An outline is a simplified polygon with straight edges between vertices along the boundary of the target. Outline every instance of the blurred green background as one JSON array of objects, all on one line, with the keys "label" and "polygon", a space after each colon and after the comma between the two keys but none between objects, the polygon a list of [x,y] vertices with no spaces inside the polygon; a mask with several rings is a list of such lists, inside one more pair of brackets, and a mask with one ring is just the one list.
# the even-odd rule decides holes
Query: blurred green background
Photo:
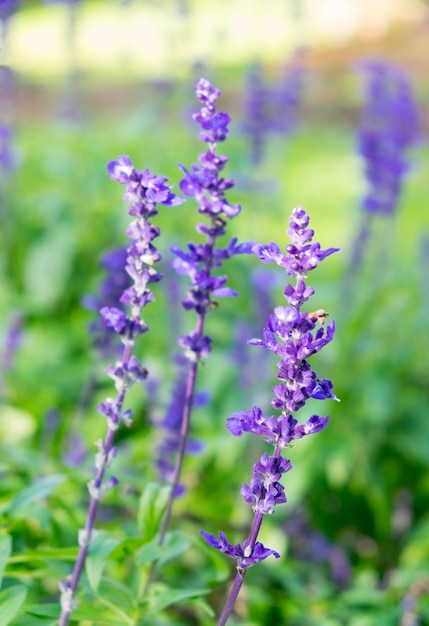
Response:
[{"label": "blurred green background", "polygon": [[[84,1],[71,8],[65,3],[24,2],[6,24],[1,53],[0,124],[11,131],[12,168],[1,170],[0,187],[2,222],[0,301],[2,349],[2,409],[0,419],[0,510],[3,532],[12,536],[13,548],[3,583],[6,590],[22,584],[27,597],[10,622],[19,626],[54,623],[59,578],[68,573],[75,552],[77,530],[83,523],[95,441],[106,427],[94,407],[113,391],[92,345],[88,325],[95,317],[81,305],[83,295],[95,293],[104,274],[98,263],[103,252],[126,244],[127,215],[120,188],[107,177],[106,162],[128,153],[136,167],[169,177],[176,190],[180,177],[177,162],[189,167],[203,149],[190,114],[199,109],[193,90],[202,75],[223,91],[219,104],[232,115],[231,134],[221,151],[230,157],[226,173],[237,181],[229,199],[242,204],[244,212],[229,225],[229,236],[287,245],[288,216],[295,205],[305,206],[322,247],[341,247],[341,251],[322,264],[309,281],[316,289],[312,309],[324,308],[337,323],[337,338],[315,361],[319,376],[331,378],[341,403],[314,404],[301,413],[331,413],[327,430],[288,451],[294,467],[284,483],[289,502],[263,523],[262,542],[283,555],[250,570],[234,623],[338,626],[429,624],[429,391],[428,190],[429,158],[426,140],[429,99],[427,50],[429,7],[420,0],[374,2],[290,0]],[[237,300],[223,301],[207,322],[215,347],[199,375],[198,388],[209,392],[212,402],[195,413],[194,436],[205,443],[204,454],[187,459],[183,480],[189,491],[177,503],[173,524],[193,545],[163,568],[164,583],[182,588],[206,587],[206,603],[219,612],[233,565],[206,549],[197,532],[224,530],[237,543],[245,536],[252,515],[238,493],[263,449],[260,442],[233,438],[225,429],[225,418],[258,402],[267,412],[275,379],[275,361],[238,342],[243,321],[248,324],[243,337],[260,336],[264,322],[259,318],[252,276],[260,265],[256,258],[237,258],[226,266],[230,284],[240,292]],[[355,62],[374,56],[401,65],[411,77],[421,114],[423,139],[410,155],[411,167],[395,217],[375,219],[362,266],[349,273],[350,252],[361,220],[360,202],[366,189],[362,161],[356,150],[356,130],[364,97]],[[195,325],[191,314],[181,314],[171,293],[160,288],[146,318],[152,330],[140,342],[139,353],[158,392],[134,388],[130,402],[137,416],[133,428],[121,433],[115,469],[121,484],[108,498],[98,526],[123,541],[139,535],[136,518],[140,494],[146,483],[156,478],[152,455],[162,433],[152,423],[165,412],[176,373],[177,336]],[[304,48],[305,79],[298,124],[288,136],[267,136],[263,159],[257,166],[251,161],[249,142],[242,130],[249,67],[259,62],[268,84],[274,84],[297,48]],[[100,590],[84,581],[78,624],[213,624],[213,618],[203,600],[175,603],[145,620],[123,597],[125,620],[104,604],[115,580],[132,587],[137,576],[130,566],[132,547],[111,552]],[[171,275],[169,248],[199,239],[194,230],[198,217],[192,199],[180,207],[162,208],[158,220],[164,236],[159,241],[166,278],[184,294],[187,284]],[[6,363],[8,332],[17,319],[23,330],[11,363]],[[278,286],[264,298],[283,305],[283,274],[278,275]],[[66,459],[78,440],[83,453],[77,466]],[[46,491],[26,498],[26,489],[48,479]],[[104,610],[102,617],[88,617],[90,604]]]}]

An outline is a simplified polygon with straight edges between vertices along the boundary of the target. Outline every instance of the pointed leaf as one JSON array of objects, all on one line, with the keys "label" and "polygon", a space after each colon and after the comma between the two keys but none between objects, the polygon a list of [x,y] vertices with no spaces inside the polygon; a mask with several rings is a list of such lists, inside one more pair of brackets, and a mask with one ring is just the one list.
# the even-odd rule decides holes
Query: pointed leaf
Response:
[{"label": "pointed leaf", "polygon": [[206,595],[211,591],[207,589],[168,589],[161,591],[157,590],[148,597],[148,611],[153,614],[156,614],[172,604],[176,604],[181,601],[193,598],[201,598],[201,596]]},{"label": "pointed leaf", "polygon": [[10,503],[9,508],[9,515],[14,516],[30,504],[49,495],[61,484],[66,480],[66,477],[62,475],[52,475],[41,479],[17,493]]},{"label": "pointed leaf", "polygon": [[154,483],[149,483],[144,490],[140,499],[138,514],[138,523],[139,529],[142,534],[144,539],[148,542],[152,541],[156,535],[160,526],[161,522],[167,503],[170,491],[170,487],[162,487]]},{"label": "pointed leaf", "polygon": [[191,542],[183,533],[175,532],[168,533],[164,542],[161,546],[155,541],[142,547],[137,554],[136,563],[142,566],[152,561],[158,561],[161,563],[165,563],[170,560],[174,559],[188,549],[191,544]]},{"label": "pointed leaf", "polygon": [[14,618],[17,614],[25,599],[27,592],[26,586],[21,585],[15,585],[17,586],[10,587],[0,592],[0,626],[6,626],[11,623]]},{"label": "pointed leaf", "polygon": [[86,572],[91,586],[94,591],[97,591],[100,582],[107,558],[111,553],[122,541],[105,531],[99,531],[91,542],[88,555],[86,561]]}]

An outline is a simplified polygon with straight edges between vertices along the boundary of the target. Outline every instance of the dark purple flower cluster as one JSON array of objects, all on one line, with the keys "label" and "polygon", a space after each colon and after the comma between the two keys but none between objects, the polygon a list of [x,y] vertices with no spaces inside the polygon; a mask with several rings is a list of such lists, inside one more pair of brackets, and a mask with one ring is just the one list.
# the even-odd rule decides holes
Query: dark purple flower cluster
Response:
[{"label": "dark purple flower cluster", "polygon": [[368,190],[363,202],[363,209],[369,213],[392,214],[398,203],[404,178],[409,168],[407,152],[420,138],[421,130],[419,114],[408,76],[402,69],[386,62],[373,60],[361,63],[358,68],[363,72],[366,101],[363,108],[361,126],[358,132],[358,149],[365,162],[365,174],[368,184]]},{"label": "dark purple flower cluster", "polygon": [[[288,234],[293,242],[287,246],[285,255],[276,244],[254,245],[253,252],[264,262],[275,262],[285,270],[286,274],[295,278],[295,285],[288,283],[283,291],[289,306],[279,306],[274,309],[274,314],[270,315],[263,339],[252,339],[248,343],[265,348],[279,356],[277,377],[280,382],[273,389],[274,397],[271,402],[273,408],[281,411],[280,416],[265,417],[262,410],[255,405],[252,410],[235,413],[227,421],[227,428],[235,436],[241,436],[246,431],[262,437],[275,448],[272,456],[265,453],[254,466],[250,484],[243,485],[241,492],[246,502],[252,505],[255,515],[251,536],[255,542],[264,515],[273,513],[276,505],[286,502],[284,489],[280,482],[281,476],[292,468],[291,462],[281,456],[282,449],[290,447],[293,441],[318,432],[326,426],[329,418],[314,415],[301,425],[292,414],[302,408],[309,398],[322,399],[337,399],[332,390],[332,381],[319,378],[308,362],[309,358],[318,352],[333,339],[335,328],[333,320],[325,327],[315,328],[319,323],[323,326],[327,313],[323,310],[312,312],[303,311],[302,307],[314,293],[314,289],[305,283],[307,272],[313,269],[325,258],[339,249],[333,248],[321,251],[320,244],[312,242],[314,231],[309,228],[309,216],[299,207],[292,212]],[[238,554],[237,547],[227,543],[225,536],[220,543],[213,536],[202,533],[211,545],[236,558]],[[254,561],[252,549],[257,543],[248,543],[242,547],[246,552],[246,567],[261,559],[260,554],[265,554],[264,558],[273,552],[259,552]]]},{"label": "dark purple flower cluster", "polygon": [[[185,175],[178,186],[185,195],[194,197],[198,204],[198,211],[208,217],[209,223],[201,223],[197,225],[197,232],[206,235],[206,244],[189,244],[186,251],[175,247],[171,250],[176,256],[173,262],[173,266],[177,273],[189,275],[191,283],[183,305],[186,310],[194,309],[202,320],[216,305],[212,298],[236,296],[236,292],[225,285],[227,280],[226,276],[214,276],[212,271],[222,266],[223,261],[237,254],[250,253],[251,244],[238,244],[236,238],[232,239],[226,248],[215,248],[217,238],[225,234],[226,218],[232,219],[241,212],[240,205],[230,203],[225,196],[226,192],[234,186],[234,180],[221,177],[221,173],[228,160],[226,156],[217,154],[217,145],[227,138],[230,119],[228,113],[216,111],[216,102],[221,92],[213,87],[208,80],[202,79],[197,84],[196,94],[202,105],[200,111],[193,116],[202,128],[199,136],[201,140],[208,144],[207,150],[199,156],[199,164],[193,164],[190,171],[182,165],[179,166]],[[211,339],[196,331],[180,339],[180,343],[191,360],[196,360],[210,352]]]},{"label": "dark purple flower cluster", "polygon": [[238,544],[234,546],[229,543],[225,534],[221,530],[218,534],[219,540],[216,536],[201,530],[202,535],[210,545],[231,557],[237,560],[237,568],[240,570],[245,570],[250,566],[261,561],[265,560],[268,556],[273,555],[276,559],[281,556],[275,551],[264,547],[262,543],[257,542],[252,546],[249,545],[249,541],[245,541],[242,545]]}]

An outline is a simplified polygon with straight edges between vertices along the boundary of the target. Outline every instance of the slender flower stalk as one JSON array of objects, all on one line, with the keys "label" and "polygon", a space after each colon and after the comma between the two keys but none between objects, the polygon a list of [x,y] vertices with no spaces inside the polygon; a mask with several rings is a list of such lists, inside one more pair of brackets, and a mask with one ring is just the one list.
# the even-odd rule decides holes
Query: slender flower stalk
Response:
[{"label": "slender flower stalk", "polygon": [[191,283],[183,304],[184,310],[194,310],[197,316],[196,328],[188,334],[180,337],[179,341],[190,364],[186,384],[179,443],[172,480],[172,489],[158,538],[159,544],[163,543],[170,521],[174,498],[178,488],[189,432],[191,410],[193,404],[199,361],[210,353],[212,340],[204,331],[206,317],[217,305],[215,298],[237,296],[236,292],[225,286],[227,279],[224,275],[214,275],[214,271],[219,268],[225,260],[235,255],[250,252],[251,244],[237,244],[237,239],[232,239],[226,248],[217,247],[217,239],[225,234],[227,220],[236,217],[241,211],[240,205],[230,203],[226,198],[225,193],[234,186],[234,180],[222,178],[221,173],[228,160],[226,156],[217,153],[218,144],[228,137],[230,118],[227,112],[218,112],[215,104],[221,92],[212,86],[208,80],[202,79],[197,83],[196,94],[203,107],[192,117],[201,125],[200,140],[207,144],[207,150],[199,156],[199,164],[193,164],[191,170],[179,164],[184,176],[179,185],[181,190],[185,195],[194,197],[198,205],[198,211],[206,217],[209,223],[199,223],[195,230],[206,237],[206,243],[189,243],[187,252],[176,247],[171,250],[176,256],[173,266],[177,273],[189,276]]},{"label": "slender flower stalk", "polygon": [[312,313],[301,309],[314,293],[314,289],[305,282],[308,272],[316,267],[325,258],[339,249],[332,248],[321,250],[319,243],[312,243],[314,231],[308,227],[310,217],[299,207],[292,212],[288,234],[293,242],[287,246],[285,256],[275,243],[254,246],[253,251],[265,263],[274,262],[285,270],[287,275],[295,278],[295,285],[287,283],[284,292],[288,305],[275,307],[274,312],[269,318],[263,339],[251,339],[248,343],[270,350],[280,357],[277,367],[277,379],[281,382],[273,388],[272,407],[281,412],[279,416],[266,417],[258,406],[233,414],[227,421],[227,429],[235,436],[242,436],[246,431],[261,437],[275,447],[272,456],[265,452],[255,464],[250,484],[244,484],[241,491],[245,501],[253,506],[254,518],[248,538],[242,544],[232,545],[222,531],[217,537],[204,531],[200,532],[209,544],[237,561],[237,573],[230,592],[216,625],[223,626],[229,618],[249,567],[272,555],[279,559],[279,553],[264,546],[258,539],[264,516],[273,514],[277,505],[287,501],[281,477],[292,468],[291,462],[282,456],[283,449],[290,447],[293,441],[318,432],[326,427],[329,417],[311,416],[303,425],[292,415],[305,405],[308,399],[337,399],[332,390],[332,382],[327,379],[320,379],[307,360],[319,351],[334,338],[335,326],[333,321],[323,327],[316,329],[317,324],[323,325],[327,314],[322,308]]},{"label": "slender flower stalk", "polygon": [[172,206],[180,204],[184,201],[172,193],[166,182],[166,178],[153,175],[146,169],[139,173],[126,155],[108,164],[108,175],[118,183],[126,185],[125,200],[130,203],[129,212],[133,219],[126,232],[131,242],[127,249],[126,270],[132,280],[132,285],[123,292],[119,302],[130,311],[127,315],[123,308],[111,307],[103,307],[100,312],[105,324],[119,335],[123,344],[122,358],[113,365],[109,365],[106,370],[107,375],[114,380],[117,393],[115,398],[108,398],[96,408],[107,419],[107,432],[105,438],[96,442],[98,450],[95,460],[95,476],[88,486],[90,498],[85,527],[79,534],[79,551],[71,577],[61,583],[61,613],[58,626],[66,626],[74,607],[74,597],[94,533],[94,526],[100,500],[108,489],[118,485],[118,479],[113,475],[106,480],[105,474],[117,453],[114,444],[116,432],[123,425],[130,426],[132,419],[132,411],[124,408],[125,399],[128,391],[135,382],[146,378],[147,371],[132,353],[138,336],[148,331],[148,325],[141,317],[144,307],[155,299],[149,285],[163,279],[153,265],[160,260],[161,256],[152,241],[160,235],[160,229],[151,223],[150,219],[158,214],[157,204]]},{"label": "slender flower stalk", "polygon": [[[176,357],[177,371],[177,377],[172,389],[170,400],[163,419],[154,424],[162,431],[160,441],[156,449],[155,462],[160,480],[169,484],[171,480],[174,470],[174,462],[180,442],[180,434],[183,411],[186,395],[187,369],[188,361],[184,356]],[[195,440],[189,441],[186,450],[187,454],[195,455],[202,451],[203,447],[201,442]],[[194,408],[205,406],[209,400],[208,394],[202,392],[194,394]],[[176,498],[186,491],[182,485],[178,485],[175,494]]]}]

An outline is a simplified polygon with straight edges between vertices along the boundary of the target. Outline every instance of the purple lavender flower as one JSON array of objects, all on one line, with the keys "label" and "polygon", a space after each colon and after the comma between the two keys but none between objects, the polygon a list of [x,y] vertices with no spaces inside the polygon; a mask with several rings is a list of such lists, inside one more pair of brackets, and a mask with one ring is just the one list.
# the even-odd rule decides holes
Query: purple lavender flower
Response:
[{"label": "purple lavender flower", "polygon": [[284,488],[280,482],[281,478],[292,466],[289,460],[282,457],[282,450],[291,446],[293,441],[325,429],[329,418],[314,415],[302,424],[292,415],[305,405],[309,398],[320,399],[336,398],[332,391],[332,382],[326,379],[320,379],[307,360],[333,340],[335,329],[333,320],[325,327],[316,328],[317,323],[324,324],[327,313],[323,311],[311,312],[302,310],[304,305],[314,293],[314,289],[306,284],[307,273],[339,249],[331,248],[321,251],[320,244],[312,242],[314,231],[309,226],[309,216],[299,207],[292,212],[288,234],[292,241],[286,248],[284,254],[276,244],[254,245],[253,252],[264,262],[275,262],[284,269],[287,275],[295,278],[295,286],[288,282],[284,291],[288,306],[277,306],[270,317],[262,339],[253,339],[248,342],[273,352],[280,357],[277,366],[277,378],[280,382],[274,386],[271,407],[282,412],[278,415],[265,416],[261,408],[255,405],[252,410],[235,413],[227,421],[227,428],[235,436],[241,436],[247,431],[263,438],[275,448],[272,456],[266,453],[255,463],[250,483],[243,485],[241,492],[246,502],[251,504],[255,515],[249,536],[242,545],[232,546],[223,533],[219,533],[219,542],[214,536],[202,531],[203,536],[209,544],[237,560],[237,576],[218,622],[218,626],[225,624],[231,612],[247,569],[252,564],[277,553],[262,546],[257,541],[264,515],[273,514],[277,505],[287,502]]},{"label": "purple lavender flower", "polygon": [[171,248],[176,257],[173,262],[173,266],[177,273],[189,276],[191,283],[183,303],[184,310],[195,310],[197,317],[196,328],[186,335],[180,337],[179,343],[184,349],[185,355],[191,362],[187,378],[181,425],[181,433],[172,480],[172,490],[158,539],[162,545],[168,527],[172,509],[173,498],[178,486],[190,425],[190,415],[192,406],[199,360],[210,353],[212,340],[204,332],[205,318],[217,305],[215,298],[237,296],[236,292],[225,285],[227,280],[225,275],[214,275],[214,271],[221,267],[224,261],[238,254],[250,253],[252,244],[238,244],[234,237],[225,248],[217,247],[217,239],[226,233],[227,220],[237,216],[241,210],[240,205],[230,203],[225,194],[234,186],[234,180],[223,178],[222,173],[228,158],[217,153],[218,144],[228,137],[230,117],[227,112],[217,110],[216,103],[221,91],[212,86],[208,80],[202,78],[196,86],[196,95],[202,106],[200,110],[192,117],[200,124],[201,130],[199,137],[207,145],[207,149],[199,156],[199,163],[194,165],[189,169],[179,164],[184,176],[178,185],[185,196],[193,196],[198,204],[198,212],[207,217],[208,223],[199,223],[196,228],[198,232],[206,237],[205,243],[190,243],[186,252],[177,247]]},{"label": "purple lavender flower", "polygon": [[212,272],[223,265],[223,261],[235,255],[250,252],[250,244],[237,244],[237,239],[232,239],[226,248],[215,248],[217,238],[225,234],[226,218],[232,219],[241,212],[240,204],[231,204],[226,198],[225,193],[234,186],[233,180],[224,178],[220,175],[227,161],[227,156],[217,154],[217,144],[227,139],[230,116],[225,112],[217,112],[216,103],[221,91],[212,87],[208,80],[202,79],[198,83],[196,93],[202,105],[201,111],[194,115],[194,119],[201,125],[200,139],[208,144],[208,148],[199,158],[199,165],[193,164],[191,171],[182,165],[179,166],[185,175],[178,186],[185,195],[194,197],[198,204],[198,211],[208,217],[209,225],[202,223],[198,224],[197,231],[207,236],[206,244],[189,244],[187,252],[176,247],[171,249],[177,257],[173,263],[174,269],[180,274],[187,274],[191,280],[191,285],[183,305],[186,310],[194,309],[198,315],[204,316],[216,306],[213,297],[237,296],[235,291],[225,286],[227,276],[214,276]]},{"label": "purple lavender flower", "polygon": [[280,556],[276,551],[265,548],[262,543],[258,542],[255,543],[251,551],[248,550],[248,542],[244,542],[243,545],[238,544],[234,546],[228,542],[225,534],[221,531],[218,532],[219,540],[213,535],[201,530],[201,534],[210,545],[231,557],[237,560],[237,568],[242,572],[252,565],[261,561],[271,555],[275,556],[275,558],[279,558]]},{"label": "purple lavender flower", "polygon": [[366,101],[363,107],[361,126],[358,132],[358,149],[365,162],[365,176],[367,180],[368,190],[362,204],[363,210],[368,213],[393,214],[398,204],[404,179],[409,167],[408,151],[421,137],[420,118],[408,76],[403,70],[385,62],[373,60],[360,63],[359,69],[364,74],[364,83],[366,94]]},{"label": "purple lavender flower", "polygon": [[[346,280],[344,303],[350,302],[350,293],[353,289],[358,274],[356,270],[362,265],[364,254],[368,248],[374,220],[378,216],[382,218],[393,218],[399,204],[405,179],[410,167],[409,150],[418,142],[422,135],[420,116],[409,79],[405,71],[391,64],[376,59],[359,63],[358,69],[363,73],[366,98],[362,111],[362,119],[358,134],[358,150],[364,161],[364,173],[367,184],[367,190],[361,202],[362,213],[360,226],[352,244],[348,273]],[[382,241],[378,240],[374,249],[379,258],[373,261],[380,269],[387,264],[388,246]],[[384,241],[389,242],[388,233]],[[383,228],[391,225],[387,223]]]},{"label": "purple lavender flower", "polygon": [[130,203],[129,212],[133,219],[127,230],[131,242],[127,250],[125,269],[133,283],[123,291],[119,301],[124,308],[113,306],[104,306],[100,312],[105,324],[116,332],[120,337],[124,346],[122,358],[107,367],[106,373],[114,382],[116,390],[116,398],[107,398],[97,406],[97,410],[107,418],[107,433],[104,439],[96,442],[98,450],[95,462],[95,477],[88,485],[90,501],[84,530],[80,534],[80,547],[71,578],[61,582],[61,613],[58,626],[67,626],[73,607],[73,600],[90,545],[99,502],[108,489],[115,487],[119,481],[114,475],[105,480],[105,475],[116,454],[114,443],[116,431],[123,425],[128,426],[132,423],[132,413],[130,409],[124,409],[126,394],[134,383],[146,378],[148,372],[132,354],[137,337],[148,330],[148,326],[141,318],[143,308],[154,299],[149,285],[162,279],[162,275],[157,272],[153,265],[161,258],[152,241],[161,234],[159,228],[151,223],[150,219],[158,214],[156,205],[175,206],[182,203],[183,199],[174,195],[166,182],[166,178],[153,175],[146,169],[141,172],[136,170],[127,155],[109,163],[107,167],[110,177],[120,183],[126,185],[125,199]]}]

